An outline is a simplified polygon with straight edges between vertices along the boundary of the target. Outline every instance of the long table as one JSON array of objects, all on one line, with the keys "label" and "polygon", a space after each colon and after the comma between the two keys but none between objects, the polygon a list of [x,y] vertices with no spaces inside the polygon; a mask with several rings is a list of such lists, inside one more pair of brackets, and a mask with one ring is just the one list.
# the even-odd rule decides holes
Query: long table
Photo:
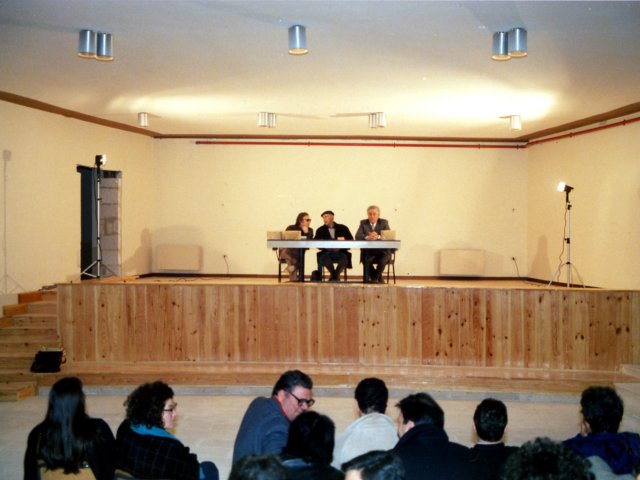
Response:
[{"label": "long table", "polygon": [[[272,248],[285,248],[298,250],[298,282],[304,282],[304,277],[305,249],[315,248],[320,249],[391,249],[396,250],[400,248],[401,240],[298,240],[267,240],[267,247]],[[368,271],[364,271],[363,278],[364,283],[368,283]]]}]

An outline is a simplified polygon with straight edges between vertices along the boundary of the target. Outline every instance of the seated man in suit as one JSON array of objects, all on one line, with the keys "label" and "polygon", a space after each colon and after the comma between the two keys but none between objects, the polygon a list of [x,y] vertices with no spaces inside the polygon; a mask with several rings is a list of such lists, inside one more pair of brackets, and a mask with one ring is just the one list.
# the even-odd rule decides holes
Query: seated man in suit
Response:
[{"label": "seated man in suit", "polygon": [[[351,253],[346,249],[335,249],[321,249],[318,255],[318,270],[322,273],[322,268],[326,267],[330,274],[330,281],[338,281],[341,273],[346,268],[350,268]],[[328,210],[323,212],[321,216],[325,224],[317,229],[315,237],[316,240],[353,240],[353,236],[347,226],[334,222],[334,212]],[[334,262],[339,265],[336,269],[333,265]]]},{"label": "seated man in suit", "polygon": [[[384,269],[391,259],[391,250],[387,249],[361,249],[361,261],[364,265],[363,278],[364,282],[380,283],[384,283],[383,276]],[[384,230],[390,230],[388,220],[380,218],[380,210],[378,206],[372,205],[367,208],[367,219],[361,220],[356,235],[356,240],[366,240],[375,241],[380,239],[380,233]],[[366,272],[368,272],[368,278],[366,278]]]}]

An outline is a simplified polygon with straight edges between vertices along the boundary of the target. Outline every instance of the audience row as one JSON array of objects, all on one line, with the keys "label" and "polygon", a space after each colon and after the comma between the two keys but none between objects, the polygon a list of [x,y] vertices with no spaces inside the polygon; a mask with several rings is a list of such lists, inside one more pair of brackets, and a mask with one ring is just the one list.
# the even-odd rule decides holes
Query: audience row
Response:
[{"label": "audience row", "polygon": [[[387,416],[388,388],[379,378],[364,378],[354,390],[360,416],[337,436],[332,419],[313,410],[313,382],[309,376],[297,369],[282,374],[274,386],[270,397],[258,397],[251,402],[241,422],[234,445],[233,464],[229,480],[291,480],[296,479],[345,480],[441,480],[458,479],[491,480],[588,480],[632,480],[640,477],[640,434],[618,431],[624,411],[623,401],[613,388],[593,386],[586,389],[581,396],[582,429],[578,435],[563,442],[538,437],[520,447],[504,445],[504,436],[508,421],[507,407],[499,400],[488,398],[479,403],[472,419],[478,442],[471,448],[452,442],[446,433],[444,412],[434,398],[424,392],[408,395],[396,404],[399,413],[396,422]],[[217,466],[211,461],[201,461],[172,434],[177,413],[173,390],[161,381],[142,385],[133,391],[125,401],[126,417],[114,436],[105,421],[87,416],[81,381],[73,376],[57,381],[51,389],[46,417],[29,435],[24,462],[25,480],[45,478],[47,471],[74,474],[89,470],[97,480],[121,478],[196,480],[218,480]]]}]

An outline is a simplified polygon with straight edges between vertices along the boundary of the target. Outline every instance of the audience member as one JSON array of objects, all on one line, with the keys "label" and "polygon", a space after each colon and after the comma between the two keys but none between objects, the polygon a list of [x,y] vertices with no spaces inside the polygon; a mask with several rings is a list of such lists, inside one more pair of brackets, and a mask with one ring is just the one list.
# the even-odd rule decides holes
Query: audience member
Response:
[{"label": "audience member", "polygon": [[113,480],[115,465],[115,440],[112,432],[106,422],[98,418],[92,418],[87,415],[85,407],[85,396],[80,378],[66,377],[55,382],[50,390],[46,415],[43,421],[34,428],[28,436],[27,447],[24,459],[24,480],[40,480],[39,461],[48,470],[60,470],[66,474],[76,474],[88,466],[97,480]]},{"label": "audience member", "polygon": [[195,455],[174,436],[168,431],[174,428],[177,417],[177,404],[174,400],[174,391],[165,383],[157,381],[139,386],[130,394],[125,402],[126,410],[126,418],[119,427],[116,435],[117,451],[117,467],[136,477],[143,478],[169,478],[177,480],[217,480],[219,475],[216,465],[209,461],[200,463]]},{"label": "audience member", "polygon": [[405,480],[405,470],[401,459],[393,452],[374,450],[354,458],[342,465],[342,469],[345,473],[345,480]]},{"label": "audience member", "polygon": [[290,427],[288,440],[281,456],[284,465],[289,473],[287,477],[291,480],[302,480],[306,479],[321,480],[341,480],[345,477],[342,472],[331,466],[334,443],[335,425],[331,419],[314,411],[306,411],[294,419]]},{"label": "audience member", "polygon": [[564,444],[585,458],[595,455],[603,459],[611,468],[615,474],[632,474],[636,465],[640,462],[640,435],[636,433],[618,431],[624,412],[624,406],[621,398],[611,387],[600,387],[594,386],[583,390],[581,397],[581,411],[583,419],[581,433],[572,438],[565,440]]},{"label": "audience member", "polygon": [[407,396],[396,405],[400,411],[398,418],[398,433],[400,438],[393,450],[402,460],[405,468],[407,480],[457,480],[473,477],[468,459],[469,455],[469,449],[462,445],[450,441],[444,429],[444,411],[432,397],[425,393],[418,393]]},{"label": "audience member", "polygon": [[[330,248],[332,249],[321,249],[318,254],[318,270],[321,275],[323,266],[330,272],[330,281],[338,281],[341,273],[346,268],[351,268],[351,253],[346,249]],[[326,210],[321,214],[324,224],[316,230],[315,239],[320,240],[353,240],[353,236],[347,226],[334,222],[334,211]],[[337,263],[338,267],[334,268],[334,263]]]},{"label": "audience member", "polygon": [[636,480],[636,476],[632,474],[622,474],[618,475],[614,473],[607,463],[601,458],[595,455],[586,458],[586,460],[590,465],[589,469],[593,476],[594,480]]},{"label": "audience member", "polygon": [[245,456],[233,465],[230,475],[228,480],[287,480],[287,470],[282,464],[281,460],[275,455],[268,455],[264,456]]},{"label": "audience member", "polygon": [[570,449],[559,443],[546,438],[538,438],[524,444],[521,448],[507,459],[503,471],[503,480],[588,480],[592,479],[588,463]]},{"label": "audience member", "polygon": [[[383,275],[385,267],[389,262],[391,258],[391,249],[361,249],[361,261],[364,265],[363,278],[365,282],[380,283],[384,283]],[[361,220],[355,236],[356,240],[361,240],[376,241],[381,238],[380,233],[384,230],[390,230],[388,220],[380,218],[380,210],[378,206],[372,205],[367,208],[367,219]],[[368,278],[366,278],[366,272],[368,272]]]},{"label": "audience member", "polygon": [[398,440],[396,427],[393,420],[385,414],[388,400],[388,390],[384,382],[377,378],[366,378],[359,382],[355,390],[355,399],[357,403],[359,418],[350,424],[345,431],[337,436],[332,465],[338,468],[344,463],[355,457],[372,450],[388,450],[394,447]]},{"label": "audience member", "polygon": [[287,443],[290,422],[314,404],[312,396],[313,382],[309,376],[298,370],[291,370],[282,374],[274,386],[270,398],[258,397],[253,400],[245,413],[238,431],[234,446],[233,457],[233,464],[246,455],[260,456],[274,453],[279,455]]},{"label": "audience member", "polygon": [[508,422],[507,409],[504,403],[499,400],[489,398],[483,400],[476,408],[473,418],[474,428],[478,438],[476,445],[470,451],[470,461],[475,480],[499,480],[501,470],[507,458],[519,449],[517,447],[505,446],[503,439],[504,433]]},{"label": "audience member", "polygon": [[[304,249],[288,249],[280,249],[280,256],[285,259],[288,265],[287,270],[289,273],[289,280],[294,281],[298,280],[299,262],[299,254],[304,255]],[[311,218],[307,212],[302,212],[297,215],[295,223],[286,227],[286,231],[299,231],[302,239],[313,239],[313,230],[310,226]],[[303,271],[301,275],[305,275]]]}]

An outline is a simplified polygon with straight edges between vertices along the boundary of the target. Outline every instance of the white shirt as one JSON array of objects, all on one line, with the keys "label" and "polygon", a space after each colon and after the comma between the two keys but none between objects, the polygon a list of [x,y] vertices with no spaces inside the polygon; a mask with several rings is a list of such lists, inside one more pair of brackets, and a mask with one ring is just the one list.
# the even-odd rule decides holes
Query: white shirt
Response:
[{"label": "white shirt", "polygon": [[396,425],[392,419],[386,415],[378,413],[371,413],[360,417],[349,425],[343,432],[336,436],[333,459],[332,465],[340,470],[342,464],[360,455],[373,450],[390,450],[395,446],[398,440]]}]

